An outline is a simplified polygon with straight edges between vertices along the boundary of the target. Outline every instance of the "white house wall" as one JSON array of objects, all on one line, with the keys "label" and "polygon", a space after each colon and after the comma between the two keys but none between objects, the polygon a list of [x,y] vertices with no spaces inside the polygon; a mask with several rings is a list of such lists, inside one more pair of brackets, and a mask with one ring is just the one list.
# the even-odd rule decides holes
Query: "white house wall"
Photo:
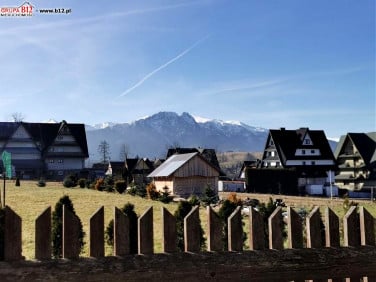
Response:
[{"label": "white house wall", "polygon": [[303,163],[304,161],[306,165],[311,165],[314,161],[314,165],[318,165],[316,166],[323,165],[334,165],[334,161],[330,160],[323,160],[311,159],[308,159],[304,160],[287,160],[286,162],[286,166],[301,166],[305,164]]}]

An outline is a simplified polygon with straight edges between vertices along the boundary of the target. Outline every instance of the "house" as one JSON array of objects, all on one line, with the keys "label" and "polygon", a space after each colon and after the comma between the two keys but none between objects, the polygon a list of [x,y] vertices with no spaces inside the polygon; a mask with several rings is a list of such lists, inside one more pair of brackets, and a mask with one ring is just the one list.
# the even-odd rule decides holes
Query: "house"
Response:
[{"label": "house", "polygon": [[183,197],[188,197],[191,195],[202,195],[208,186],[212,188],[217,194],[218,190],[218,180],[220,173],[219,168],[214,166],[198,152],[182,154],[176,154],[171,156],[163,163],[151,173],[147,176],[152,178],[157,190],[163,192],[167,188],[172,195]]},{"label": "house", "polygon": [[348,190],[350,193],[355,192],[361,196],[359,192],[370,193],[372,189],[376,188],[376,132],[370,133],[348,133],[341,137],[334,153],[338,166],[338,170],[336,171],[335,182],[339,188]]},{"label": "house", "polygon": [[38,123],[16,122],[0,122],[0,152],[7,151],[11,153],[13,166],[17,177],[25,179],[33,179],[41,177],[57,180],[63,179],[68,173],[77,173],[84,169],[85,161],[88,157],[88,149],[84,124],[70,124],[65,121],[58,123]]},{"label": "house", "polygon": [[311,130],[308,128],[302,128],[295,130],[287,130],[283,128],[278,130],[270,130],[267,139],[261,162],[259,167],[266,168],[292,169],[296,170],[298,189],[299,193],[315,193],[323,194],[325,185],[329,185],[330,179],[334,179],[335,161],[333,153],[323,130]]},{"label": "house", "polygon": [[226,174],[221,170],[219,162],[217,158],[216,152],[214,149],[198,148],[182,148],[179,147],[175,148],[170,148],[167,153],[166,160],[170,157],[175,154],[182,154],[193,153],[197,152],[215,167],[219,169],[220,173],[220,177],[224,178],[225,176],[226,178]]},{"label": "house", "polygon": [[245,174],[246,168],[256,168],[259,161],[260,160],[252,160],[248,161],[244,161],[240,170],[238,177],[240,180],[244,181],[246,177]]}]

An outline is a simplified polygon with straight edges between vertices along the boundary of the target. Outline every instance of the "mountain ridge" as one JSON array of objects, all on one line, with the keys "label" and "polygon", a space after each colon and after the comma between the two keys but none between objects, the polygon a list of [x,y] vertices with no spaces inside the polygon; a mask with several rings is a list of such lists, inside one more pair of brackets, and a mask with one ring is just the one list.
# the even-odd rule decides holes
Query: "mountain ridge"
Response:
[{"label": "mountain ridge", "polygon": [[184,147],[200,147],[213,148],[219,151],[245,151],[249,152],[262,150],[269,130],[258,127],[253,127],[237,121],[226,121],[196,117],[185,112],[180,115],[174,112],[160,112],[150,116],[126,123],[119,123],[107,122],[92,126],[86,125],[88,145],[90,154],[90,159],[98,160],[99,156],[97,150],[99,143],[104,140],[108,142],[110,146],[111,160],[116,160],[120,159],[120,149],[125,143],[130,151],[130,155],[153,158],[164,158],[168,148],[177,146]]}]

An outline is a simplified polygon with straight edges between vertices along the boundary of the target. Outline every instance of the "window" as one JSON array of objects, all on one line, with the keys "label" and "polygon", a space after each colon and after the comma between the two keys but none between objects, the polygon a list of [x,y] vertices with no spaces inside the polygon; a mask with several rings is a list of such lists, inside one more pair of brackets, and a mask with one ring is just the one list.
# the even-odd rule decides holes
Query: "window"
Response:
[{"label": "window", "polygon": [[305,150],[302,150],[302,154],[305,155]]},{"label": "window", "polygon": [[311,150],[311,154],[315,154],[315,150]]},{"label": "window", "polygon": [[311,140],[309,139],[305,139],[304,142],[305,145],[310,145],[311,144]]},{"label": "window", "polygon": [[59,176],[63,175],[63,171],[58,171],[58,175],[61,175]]},{"label": "window", "polygon": [[58,162],[59,163],[63,163],[63,159],[59,159]]},{"label": "window", "polygon": [[304,161],[303,160],[302,165],[306,165],[306,162]]},{"label": "window", "polygon": [[316,164],[315,161],[311,161],[311,165],[315,165]]},{"label": "window", "polygon": [[271,156],[275,157],[273,156],[275,156],[275,152],[273,150],[271,153]]},{"label": "window", "polygon": [[51,159],[50,158],[49,163],[54,163],[54,161],[55,160]]}]

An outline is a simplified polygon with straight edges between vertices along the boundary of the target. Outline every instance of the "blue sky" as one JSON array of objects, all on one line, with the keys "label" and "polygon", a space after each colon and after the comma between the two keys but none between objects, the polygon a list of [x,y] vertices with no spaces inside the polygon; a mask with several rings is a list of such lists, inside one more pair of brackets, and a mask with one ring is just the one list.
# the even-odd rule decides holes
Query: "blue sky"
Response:
[{"label": "blue sky", "polygon": [[[364,132],[375,131],[375,0],[267,0],[211,0],[189,1],[170,0],[128,1],[80,1],[74,0],[30,1],[35,9],[58,8],[72,9],[70,14],[41,14],[35,11],[31,18],[0,17],[0,121],[11,120],[11,113],[18,112],[25,116],[25,121],[36,122],[52,119],[92,124],[108,121],[127,122],[162,111],[188,112],[197,116],[226,120],[238,120],[253,126],[272,128],[284,127],[291,129],[302,127],[325,130],[327,137],[337,137],[348,132]],[[0,0],[0,7],[18,6],[24,1]]]}]

